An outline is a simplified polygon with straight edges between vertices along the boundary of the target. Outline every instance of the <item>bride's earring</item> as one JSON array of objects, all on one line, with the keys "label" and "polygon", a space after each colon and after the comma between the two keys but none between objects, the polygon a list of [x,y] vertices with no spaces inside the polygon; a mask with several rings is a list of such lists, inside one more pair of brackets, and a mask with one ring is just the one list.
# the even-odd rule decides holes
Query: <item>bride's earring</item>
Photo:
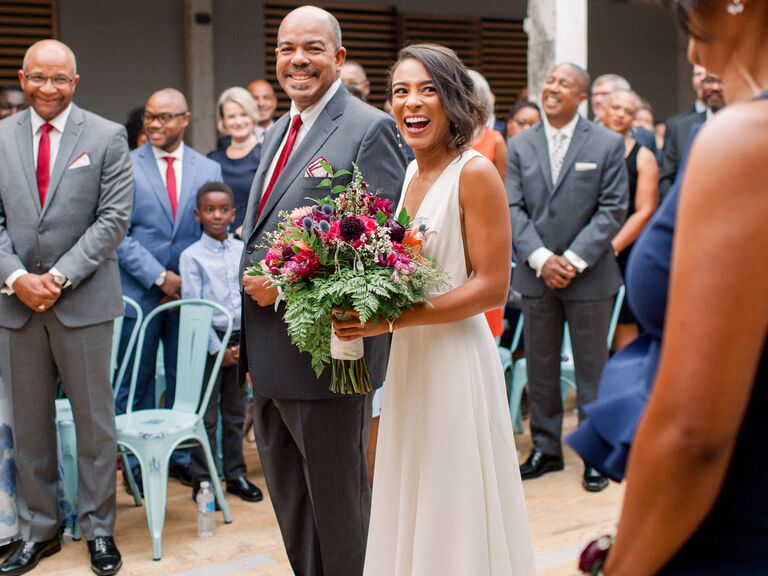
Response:
[{"label": "bride's earring", "polygon": [[742,0],[731,0],[730,4],[727,7],[727,11],[730,15],[735,16],[741,14],[744,10],[744,5],[742,4]]},{"label": "bride's earring", "polygon": [[396,134],[399,148],[402,149],[403,149],[403,143],[402,145],[401,135],[398,129],[396,132]]}]

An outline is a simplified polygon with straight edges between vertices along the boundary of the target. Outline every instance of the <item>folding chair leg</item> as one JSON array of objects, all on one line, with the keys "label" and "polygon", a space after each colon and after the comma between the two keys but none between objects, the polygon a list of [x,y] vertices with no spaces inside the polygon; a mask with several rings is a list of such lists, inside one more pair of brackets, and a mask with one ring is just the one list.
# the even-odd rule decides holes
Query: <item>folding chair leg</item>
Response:
[{"label": "folding chair leg", "polygon": [[162,555],[162,546],[161,542],[166,509],[168,474],[168,459],[169,453],[163,449],[157,451],[153,450],[147,463],[140,462],[143,480],[145,497],[144,499],[149,529],[152,542],[152,556],[154,560],[160,560]]},{"label": "folding chair leg", "polygon": [[123,474],[125,474],[133,495],[135,507],[138,507],[142,505],[141,491],[139,489],[137,484],[127,457],[127,454],[124,453],[120,455]]},{"label": "folding chair leg", "polygon": [[217,467],[204,428],[201,424],[197,439],[200,443],[203,449],[205,456],[208,470],[217,501],[221,509],[225,523],[229,525],[232,521],[231,514],[219,480]]},{"label": "folding chair leg", "polygon": [[516,427],[518,433],[523,433],[523,428],[522,417],[520,407],[523,391],[527,382],[527,378],[526,363],[525,359],[520,359],[513,364],[510,398],[510,412],[511,418]]}]

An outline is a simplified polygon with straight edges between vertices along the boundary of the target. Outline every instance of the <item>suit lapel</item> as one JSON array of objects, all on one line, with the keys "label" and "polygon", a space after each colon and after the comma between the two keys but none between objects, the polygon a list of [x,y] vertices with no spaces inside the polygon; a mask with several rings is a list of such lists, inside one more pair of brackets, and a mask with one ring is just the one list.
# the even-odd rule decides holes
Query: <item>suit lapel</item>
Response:
[{"label": "suit lapel", "polygon": [[539,123],[534,129],[536,133],[533,139],[533,145],[538,162],[537,163],[541,169],[543,178],[547,185],[548,192],[551,196],[553,189],[548,144],[545,131],[542,123]]},{"label": "suit lapel", "polygon": [[139,157],[138,164],[148,181],[150,190],[155,196],[158,203],[162,208],[164,213],[172,225],[174,220],[171,209],[166,187],[163,183],[159,170],[156,159],[152,151],[151,145],[147,143],[139,150],[138,157]]},{"label": "suit lapel", "polygon": [[19,119],[16,128],[16,141],[18,149],[20,164],[25,175],[28,185],[28,190],[39,213],[41,210],[40,200],[38,191],[36,173],[34,162],[33,141],[32,130],[29,110],[25,110]]},{"label": "suit lapel", "polygon": [[306,165],[313,159],[320,149],[337,127],[337,118],[343,114],[347,99],[350,97],[344,88],[341,86],[325,107],[298,147],[292,153],[284,169],[278,178],[273,189],[257,222],[255,228],[258,228],[288,189],[298,177],[303,177],[303,171]]},{"label": "suit lapel", "polygon": [[557,182],[552,190],[552,195],[557,193],[563,181],[577,157],[580,150],[588,138],[589,133],[591,126],[589,122],[580,117],[577,123],[562,165]]},{"label": "suit lapel", "polygon": [[53,200],[65,171],[69,165],[72,154],[83,130],[84,118],[81,110],[73,104],[63,132],[61,138],[56,158],[51,175],[50,183],[45,204],[42,210],[42,216],[46,213]]},{"label": "suit lapel", "polygon": [[177,211],[174,223],[174,236],[182,220],[182,215],[185,214],[186,207],[196,192],[193,187],[196,181],[197,159],[190,148],[184,145],[184,150],[181,189],[177,205]]}]

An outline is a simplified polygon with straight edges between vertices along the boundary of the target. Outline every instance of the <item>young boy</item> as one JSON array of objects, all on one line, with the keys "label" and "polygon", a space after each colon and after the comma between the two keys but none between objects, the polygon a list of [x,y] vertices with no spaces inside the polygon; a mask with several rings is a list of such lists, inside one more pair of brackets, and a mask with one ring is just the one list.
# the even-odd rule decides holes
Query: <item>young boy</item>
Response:
[{"label": "young boy", "polygon": [[[215,302],[226,308],[234,318],[234,329],[223,358],[219,374],[204,417],[204,421],[212,451],[216,454],[216,437],[219,409],[222,416],[223,471],[226,482],[226,490],[246,501],[255,502],[264,499],[260,489],[247,480],[242,441],[246,404],[246,389],[237,380],[237,367],[239,351],[239,331],[241,319],[241,306],[239,264],[244,242],[229,237],[228,230],[235,217],[233,192],[224,182],[208,182],[198,190],[194,215],[204,231],[201,238],[181,253],[179,267],[182,280],[181,298],[200,298]],[[221,345],[220,338],[226,328],[226,317],[219,312],[214,312],[213,327],[208,349],[206,379],[209,374]],[[195,479],[194,500],[201,481],[210,479],[202,449],[197,447],[192,450],[192,471]]]}]

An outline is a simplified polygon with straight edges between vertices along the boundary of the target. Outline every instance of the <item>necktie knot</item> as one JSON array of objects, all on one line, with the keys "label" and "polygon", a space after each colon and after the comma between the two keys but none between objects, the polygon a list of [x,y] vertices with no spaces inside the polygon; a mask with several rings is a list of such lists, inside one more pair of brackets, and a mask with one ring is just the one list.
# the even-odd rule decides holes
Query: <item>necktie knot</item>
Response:
[{"label": "necktie knot", "polygon": [[46,123],[41,126],[41,131],[46,134],[51,133],[49,132],[53,129],[53,125],[49,124],[51,123]]},{"label": "necktie knot", "polygon": [[290,130],[293,132],[294,131],[298,131],[302,125],[302,119],[300,114],[296,114],[293,118],[291,124]]},{"label": "necktie knot", "polygon": [[166,161],[170,168],[171,165],[172,167],[175,158],[172,156],[165,156],[164,159]]}]

